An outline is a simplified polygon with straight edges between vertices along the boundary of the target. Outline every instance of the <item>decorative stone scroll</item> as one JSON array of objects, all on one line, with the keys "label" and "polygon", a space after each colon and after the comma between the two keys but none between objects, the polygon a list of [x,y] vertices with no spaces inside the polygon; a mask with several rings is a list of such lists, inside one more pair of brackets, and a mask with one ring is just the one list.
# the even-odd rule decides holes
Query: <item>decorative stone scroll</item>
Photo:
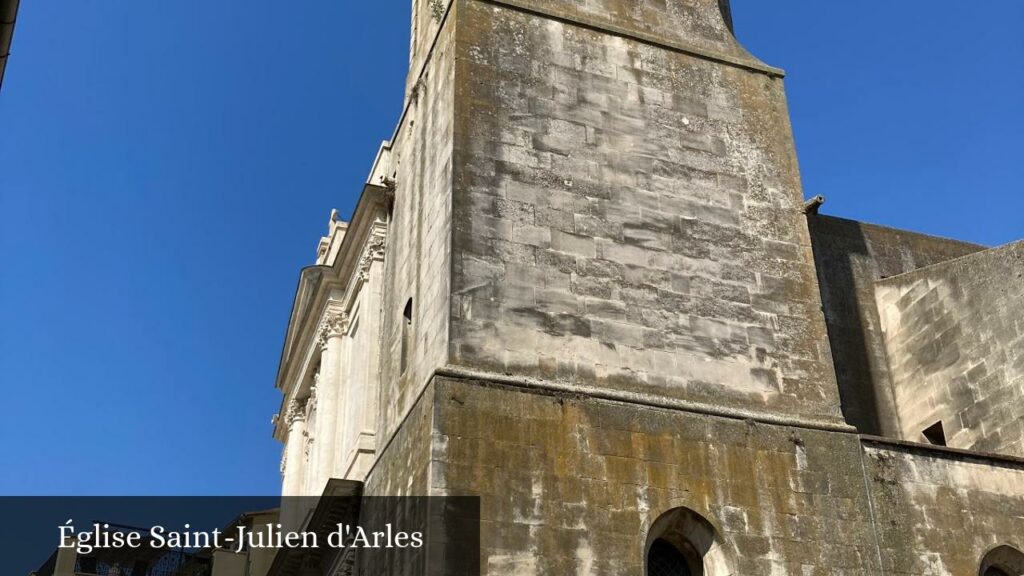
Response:
[{"label": "decorative stone scroll", "polygon": [[367,241],[366,245],[358,265],[358,271],[357,275],[360,281],[364,282],[368,280],[370,270],[374,261],[383,261],[385,255],[386,239],[386,233],[382,230],[375,230]]},{"label": "decorative stone scroll", "polygon": [[286,422],[289,427],[297,421],[306,419],[306,411],[307,399],[294,399],[289,406],[286,415]]},{"label": "decorative stone scroll", "polygon": [[343,336],[347,332],[349,325],[349,315],[345,312],[329,309],[325,314],[318,328],[317,340],[320,347],[325,348],[330,339]]}]

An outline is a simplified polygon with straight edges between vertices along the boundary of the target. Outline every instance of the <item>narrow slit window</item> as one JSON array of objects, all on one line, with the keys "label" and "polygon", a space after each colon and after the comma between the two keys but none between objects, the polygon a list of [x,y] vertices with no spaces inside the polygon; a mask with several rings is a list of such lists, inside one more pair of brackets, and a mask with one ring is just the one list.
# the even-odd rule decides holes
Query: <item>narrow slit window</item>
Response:
[{"label": "narrow slit window", "polygon": [[947,446],[946,437],[943,426],[940,420],[923,431],[923,435],[930,444],[938,446]]},{"label": "narrow slit window", "polygon": [[403,311],[402,330],[400,360],[400,371],[404,375],[408,367],[411,348],[413,313],[413,300],[410,298],[407,302]]}]

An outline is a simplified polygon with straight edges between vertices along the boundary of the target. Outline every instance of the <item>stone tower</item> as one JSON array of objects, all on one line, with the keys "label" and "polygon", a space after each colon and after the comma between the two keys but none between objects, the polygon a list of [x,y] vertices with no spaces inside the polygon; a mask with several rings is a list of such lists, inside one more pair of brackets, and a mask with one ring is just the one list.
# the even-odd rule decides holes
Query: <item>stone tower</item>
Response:
[{"label": "stone tower", "polygon": [[601,395],[659,403],[678,403],[737,414],[836,426],[840,415],[780,71],[757,62],[736,43],[716,0],[682,2],[557,2],[466,4],[456,25],[451,290],[448,364],[463,369],[569,383]]},{"label": "stone tower", "polygon": [[[485,574],[653,574],[657,565],[671,574],[973,574],[994,545],[1024,546],[1021,435],[994,444],[1004,456],[971,454],[904,442],[924,440],[897,422],[906,409],[885,364],[885,345],[907,346],[895,327],[880,335],[878,317],[912,287],[892,280],[874,292],[883,250],[867,247],[866,229],[855,223],[867,267],[843,276],[833,265],[852,259],[850,244],[836,239],[841,222],[806,214],[780,69],[761,63],[736,42],[726,0],[414,0],[410,66],[404,112],[392,140],[382,146],[350,225],[333,218],[316,261],[301,277],[278,377],[285,404],[274,432],[286,445],[283,493],[319,495],[334,477],[359,481],[365,495],[477,495],[482,499],[482,568]],[[892,275],[982,249],[915,236]],[[851,365],[833,366],[833,352],[854,330],[880,351],[867,373]],[[863,391],[878,385],[878,401],[866,402]],[[949,530],[970,532],[951,544]]]}]

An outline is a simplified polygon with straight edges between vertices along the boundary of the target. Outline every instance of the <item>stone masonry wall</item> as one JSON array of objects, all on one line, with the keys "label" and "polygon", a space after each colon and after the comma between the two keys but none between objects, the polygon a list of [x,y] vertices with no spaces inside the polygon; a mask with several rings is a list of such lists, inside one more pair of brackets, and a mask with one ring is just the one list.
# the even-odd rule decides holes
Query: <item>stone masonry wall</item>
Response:
[{"label": "stone masonry wall", "polygon": [[[454,61],[451,56],[453,36],[449,25],[441,32],[432,56],[427,60],[422,76],[412,80],[415,87],[392,145],[390,173],[396,182],[394,210],[388,236],[382,314],[381,391],[378,440],[387,441],[437,367],[444,365],[448,350],[449,285],[451,221],[451,172],[454,83]],[[402,335],[406,322],[402,314],[409,299],[413,302],[412,338],[407,367],[403,373],[401,365]]]},{"label": "stone masonry wall", "polygon": [[658,2],[646,0],[493,0],[494,3],[555,16],[596,28],[614,30],[645,38],[655,43],[683,48],[693,48],[733,62],[756,66],[764,66],[738,44],[731,32],[731,17],[728,0],[701,0]]},{"label": "stone masonry wall", "polygon": [[478,495],[481,499],[482,574],[575,574],[634,576],[643,574],[644,545],[653,521],[669,509],[688,507],[712,523],[720,556],[709,576],[732,574],[801,575],[974,576],[985,553],[1002,544],[1024,550],[1024,461],[992,458],[874,439],[863,440],[855,434],[773,426],[692,413],[554,394],[491,382],[435,377],[366,481],[366,495]]},{"label": "stone masonry wall", "polygon": [[379,449],[377,458],[365,482],[364,493],[369,496],[425,496],[430,494],[430,470],[433,415],[432,394],[426,394],[418,398],[390,441]]},{"label": "stone masonry wall", "polygon": [[949,446],[1024,457],[1024,241],[884,280],[877,285],[877,299],[893,382],[896,404],[904,438],[923,441],[922,431],[941,420]]},{"label": "stone masonry wall", "polygon": [[877,572],[878,561],[857,435],[761,425],[703,415],[585,399],[551,396],[479,382],[437,379],[434,391],[435,413],[431,482],[434,493],[481,495],[484,574],[586,574],[596,576],[642,576],[646,535],[655,519],[671,508],[687,507],[703,515],[716,527],[727,570],[708,574],[860,576]]},{"label": "stone masonry wall", "polygon": [[868,444],[865,448],[866,468],[872,492],[873,509],[876,519],[884,574],[896,576],[976,576],[986,553],[1000,545],[1008,545],[1024,551],[1024,463],[975,458],[965,455],[943,454],[918,448]]},{"label": "stone masonry wall", "polygon": [[878,314],[875,298],[875,283],[879,280],[983,250],[982,246],[822,215],[813,215],[808,218],[828,332],[845,418],[862,433],[882,436],[901,437]]},{"label": "stone masonry wall", "polygon": [[440,52],[432,54],[432,47],[438,39],[442,27],[446,21],[444,17],[452,0],[411,0],[412,13],[411,17],[409,70],[407,76],[405,98],[410,99],[419,80],[420,74],[425,64],[434,59]]},{"label": "stone masonry wall", "polygon": [[[373,498],[370,504],[362,506],[360,524],[371,530],[393,520],[407,531],[422,530],[426,527],[423,513],[426,507],[423,500],[392,498],[411,496],[428,496],[430,492],[430,480],[433,409],[432,395],[426,394],[417,399],[389,442],[382,448],[365,482],[364,495]],[[385,574],[397,576],[419,576],[444,573],[436,564],[428,560],[429,546],[422,549],[404,549],[378,550],[366,555],[358,554],[356,574]],[[373,515],[387,512],[384,520]],[[327,575],[348,573],[326,571]]]},{"label": "stone masonry wall", "polygon": [[[559,380],[775,414],[839,421],[839,403],[802,202],[801,188],[781,79],[772,75],[714,61],[628,35],[644,31],[626,2],[544,3],[558,18],[512,7],[508,3],[462,0],[457,5],[455,142],[453,203],[451,363],[474,369]],[[663,12],[662,29],[689,25],[724,26],[714,0],[700,0],[679,13]],[[572,23],[582,14],[627,28],[625,34]]]}]

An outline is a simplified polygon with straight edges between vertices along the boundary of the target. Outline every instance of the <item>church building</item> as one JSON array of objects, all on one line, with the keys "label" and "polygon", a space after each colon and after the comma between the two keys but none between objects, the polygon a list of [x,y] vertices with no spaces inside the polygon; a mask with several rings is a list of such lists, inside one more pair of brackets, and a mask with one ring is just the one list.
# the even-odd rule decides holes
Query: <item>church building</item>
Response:
[{"label": "church building", "polygon": [[[1024,243],[992,248],[821,215],[822,198],[804,199],[781,70],[748,53],[734,37],[728,0],[415,0],[404,109],[392,139],[380,146],[349,222],[332,214],[314,264],[301,271],[275,384],[283,396],[273,435],[284,444],[282,495],[476,496],[480,505],[480,574],[493,575],[695,576],[760,575],[1024,576]],[[310,522],[316,510],[284,504],[281,522],[298,528]],[[278,562],[279,573],[304,573]]]}]

